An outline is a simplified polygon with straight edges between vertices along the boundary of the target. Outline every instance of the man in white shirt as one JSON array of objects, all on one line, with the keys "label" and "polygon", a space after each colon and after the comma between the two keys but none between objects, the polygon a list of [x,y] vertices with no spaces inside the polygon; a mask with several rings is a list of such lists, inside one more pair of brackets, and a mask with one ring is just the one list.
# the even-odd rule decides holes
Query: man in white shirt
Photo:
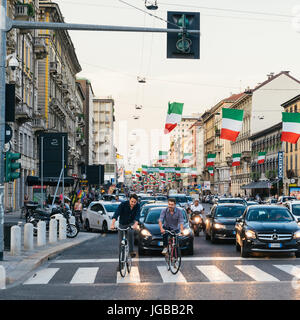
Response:
[{"label": "man in white shirt", "polygon": [[202,205],[200,204],[198,199],[195,199],[193,205],[192,203],[191,208],[192,212],[193,212],[197,211],[202,213],[202,214],[204,213],[204,209]]}]

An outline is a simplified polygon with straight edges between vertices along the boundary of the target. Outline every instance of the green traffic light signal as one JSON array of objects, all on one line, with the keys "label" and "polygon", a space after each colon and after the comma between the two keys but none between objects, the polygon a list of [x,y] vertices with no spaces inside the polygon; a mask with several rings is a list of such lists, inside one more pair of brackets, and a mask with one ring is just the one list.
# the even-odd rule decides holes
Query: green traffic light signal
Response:
[{"label": "green traffic light signal", "polygon": [[14,180],[20,178],[20,172],[17,172],[15,171],[21,168],[21,164],[15,161],[18,160],[21,158],[21,153],[17,153],[7,152],[5,158],[5,182],[9,182]]}]

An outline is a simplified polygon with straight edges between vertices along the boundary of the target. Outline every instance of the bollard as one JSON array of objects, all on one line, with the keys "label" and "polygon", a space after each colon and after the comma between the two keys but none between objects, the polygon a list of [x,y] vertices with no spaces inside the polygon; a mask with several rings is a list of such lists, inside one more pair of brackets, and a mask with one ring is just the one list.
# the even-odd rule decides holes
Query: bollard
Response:
[{"label": "bollard", "polygon": [[59,221],[59,240],[65,240],[66,238],[66,219],[64,218],[60,218]]},{"label": "bollard", "polygon": [[74,224],[76,224],[75,216],[71,216],[69,219],[69,223],[72,224],[76,225]]},{"label": "bollard", "polygon": [[0,290],[5,289],[6,287],[6,272],[4,267],[0,265]]},{"label": "bollard", "polygon": [[26,223],[24,227],[24,249],[27,250],[33,250],[33,224],[30,223]]},{"label": "bollard", "polygon": [[21,253],[21,228],[18,226],[14,226],[12,227],[11,228],[11,248],[10,253],[13,255],[17,255]]},{"label": "bollard", "polygon": [[55,219],[50,219],[49,230],[49,243],[56,243],[57,241],[57,220]]},{"label": "bollard", "polygon": [[46,245],[46,223],[43,221],[39,221],[37,225],[37,244],[38,246],[42,246]]}]

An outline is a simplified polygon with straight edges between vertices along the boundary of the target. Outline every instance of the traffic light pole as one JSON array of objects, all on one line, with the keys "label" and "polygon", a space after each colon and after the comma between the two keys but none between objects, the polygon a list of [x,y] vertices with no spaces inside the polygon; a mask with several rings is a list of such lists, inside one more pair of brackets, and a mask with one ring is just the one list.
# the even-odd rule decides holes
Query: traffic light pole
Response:
[{"label": "traffic light pole", "polygon": [[183,28],[173,29],[156,28],[140,27],[118,26],[94,25],[86,24],[57,23],[22,21],[16,21],[7,17],[7,0],[1,0],[0,13],[0,261],[3,261],[4,241],[4,156],[3,151],[5,143],[5,82],[6,46],[6,33],[13,28],[22,29],[36,29],[40,30],[44,29],[49,30],[71,30],[94,31],[108,31],[131,32],[144,32],[167,33],[178,33],[178,31],[187,31],[192,34],[192,33],[199,34],[200,30],[184,30]]}]

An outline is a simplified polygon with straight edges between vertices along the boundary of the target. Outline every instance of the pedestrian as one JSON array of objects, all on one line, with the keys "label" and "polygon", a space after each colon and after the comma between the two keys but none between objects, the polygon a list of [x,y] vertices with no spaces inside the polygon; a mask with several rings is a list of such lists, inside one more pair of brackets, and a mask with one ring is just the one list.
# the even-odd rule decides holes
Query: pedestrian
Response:
[{"label": "pedestrian", "polygon": [[80,198],[77,198],[77,200],[75,204],[74,209],[75,218],[78,220],[78,217],[81,223],[82,224],[83,224],[82,213],[83,208]]}]

